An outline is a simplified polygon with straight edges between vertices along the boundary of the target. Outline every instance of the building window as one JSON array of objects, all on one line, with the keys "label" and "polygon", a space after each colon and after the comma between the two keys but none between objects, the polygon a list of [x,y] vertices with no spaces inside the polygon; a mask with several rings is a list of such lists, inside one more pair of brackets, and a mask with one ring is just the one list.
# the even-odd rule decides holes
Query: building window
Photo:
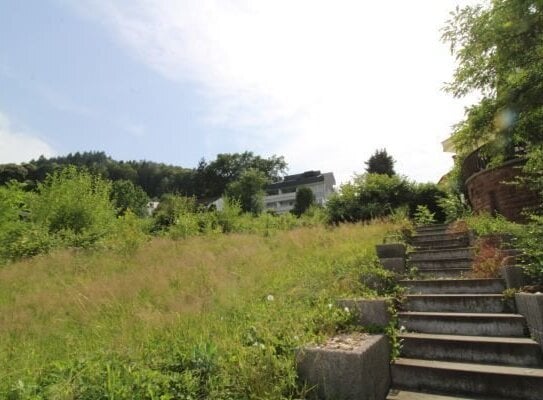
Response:
[{"label": "building window", "polygon": [[296,192],[296,187],[287,187],[289,188],[284,188],[282,189],[282,193],[292,193]]}]

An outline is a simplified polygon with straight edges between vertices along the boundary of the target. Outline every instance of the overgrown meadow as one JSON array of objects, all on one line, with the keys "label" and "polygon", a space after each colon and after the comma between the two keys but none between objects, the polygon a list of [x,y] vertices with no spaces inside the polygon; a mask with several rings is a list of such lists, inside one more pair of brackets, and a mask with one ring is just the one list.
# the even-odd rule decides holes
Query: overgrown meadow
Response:
[{"label": "overgrown meadow", "polygon": [[359,284],[360,272],[380,274],[373,260],[373,247],[393,225],[383,224],[351,225],[331,229],[320,226],[266,234],[207,235],[178,241],[157,237],[129,254],[115,251],[62,250],[9,265],[0,270],[0,397],[15,399],[105,399],[130,398],[153,399],[247,399],[302,398],[305,390],[296,385],[294,355],[296,347],[349,327],[349,315],[334,306],[334,301],[341,296],[371,296],[377,294]]},{"label": "overgrown meadow", "polygon": [[350,324],[352,315],[334,306],[338,297],[383,295],[360,284],[361,273],[388,279],[376,263],[372,250],[395,225],[387,222],[330,226],[324,223],[324,210],[310,209],[302,216],[242,213],[234,201],[221,211],[202,210],[192,198],[171,195],[164,198],[153,217],[142,218],[128,208],[115,207],[110,182],[71,167],[50,175],[34,192],[15,182],[0,188],[0,234],[2,266],[0,270],[0,398],[17,399],[275,399],[304,398],[308,389],[297,384],[294,362],[296,348],[339,331],[356,329]]}]

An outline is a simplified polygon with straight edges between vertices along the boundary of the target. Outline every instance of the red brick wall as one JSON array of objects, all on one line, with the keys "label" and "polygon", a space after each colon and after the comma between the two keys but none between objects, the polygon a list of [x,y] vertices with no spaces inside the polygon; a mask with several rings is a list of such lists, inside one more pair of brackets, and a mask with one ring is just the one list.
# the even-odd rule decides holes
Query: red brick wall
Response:
[{"label": "red brick wall", "polygon": [[466,182],[468,196],[474,212],[479,213],[479,212],[498,213],[510,220],[519,222],[523,221],[522,211],[527,207],[538,207],[542,202],[535,193],[519,185],[506,184],[506,182],[514,181],[516,177],[520,175],[524,160],[512,160],[498,167],[485,170],[471,176]]}]

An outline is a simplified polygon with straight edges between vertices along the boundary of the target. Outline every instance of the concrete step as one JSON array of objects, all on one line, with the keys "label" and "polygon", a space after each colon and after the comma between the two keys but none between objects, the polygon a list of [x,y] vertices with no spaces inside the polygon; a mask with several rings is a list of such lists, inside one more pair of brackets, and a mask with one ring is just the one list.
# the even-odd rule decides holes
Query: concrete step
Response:
[{"label": "concrete step", "polygon": [[392,388],[387,396],[386,400],[506,400],[504,399],[492,398],[484,397],[486,398],[476,397],[462,397],[446,395],[442,395],[433,393],[429,393],[415,392],[396,389]]},{"label": "concrete step", "polygon": [[402,340],[401,355],[405,358],[425,359],[458,362],[469,362],[483,364],[497,364],[526,367],[543,367],[543,356],[540,345],[533,340],[528,338],[494,337],[449,335],[415,333],[402,333],[397,337]]},{"label": "concrete step", "polygon": [[451,227],[450,226],[449,224],[428,224],[430,225],[419,226],[414,229],[418,233],[430,232],[437,231],[449,231]]},{"label": "concrete step", "polygon": [[505,282],[501,279],[438,279],[436,280],[403,280],[399,282],[402,286],[406,287],[409,293],[417,294],[436,293],[448,294],[477,293],[481,294],[490,293],[498,294],[503,292],[505,289]]},{"label": "concrete step", "polygon": [[461,247],[459,248],[440,249],[434,250],[436,249],[418,250],[409,252],[407,256],[410,261],[424,261],[446,259],[450,259],[459,258],[468,259],[473,258],[474,254],[474,248],[470,247]]},{"label": "concrete step", "polygon": [[469,396],[492,396],[515,400],[543,400],[543,369],[527,368],[481,364],[446,362],[404,358],[399,358],[391,366],[393,387],[400,389],[405,389],[424,392],[429,391]]},{"label": "concrete step", "polygon": [[418,271],[420,276],[428,279],[449,278],[447,279],[456,278],[467,277],[468,274],[472,272],[472,268],[428,268]]},{"label": "concrete step", "polygon": [[435,312],[422,312],[408,311],[398,313],[399,324],[411,332],[477,336],[523,337],[527,333],[526,324],[524,317],[518,314],[492,313],[457,313]]},{"label": "concrete step", "polygon": [[415,267],[420,270],[442,268],[471,268],[474,261],[470,258],[453,258],[451,259],[427,260],[418,260],[414,261],[410,259],[407,264],[409,268]]},{"label": "concrete step", "polygon": [[505,301],[503,294],[413,294],[407,296],[403,305],[405,310],[411,311],[434,312],[458,312],[481,313],[495,313],[514,312],[514,301]]},{"label": "concrete step", "polygon": [[432,249],[436,250],[441,249],[447,249],[463,247],[469,247],[469,237],[457,237],[459,238],[443,239],[430,240],[420,241],[412,241],[411,243],[415,248],[420,249]]},{"label": "concrete step", "polygon": [[431,242],[435,241],[444,240],[464,238],[469,238],[469,235],[466,233],[451,233],[446,231],[444,232],[428,232],[420,233],[416,234],[411,237],[411,241],[413,244],[418,243]]}]

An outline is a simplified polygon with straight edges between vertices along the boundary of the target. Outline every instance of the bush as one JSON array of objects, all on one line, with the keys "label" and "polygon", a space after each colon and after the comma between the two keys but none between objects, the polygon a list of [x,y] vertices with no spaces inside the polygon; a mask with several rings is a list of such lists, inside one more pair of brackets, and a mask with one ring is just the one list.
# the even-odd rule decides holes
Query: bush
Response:
[{"label": "bush", "polygon": [[111,183],[84,170],[79,170],[73,166],[69,166],[48,176],[43,183],[38,185],[37,195],[29,198],[30,220],[35,224],[45,228],[49,233],[56,236],[70,246],[87,247],[95,243],[106,236],[110,231],[115,220],[115,210],[110,200]]},{"label": "bush", "polygon": [[123,215],[117,217],[106,242],[106,246],[121,253],[129,254],[137,249],[142,244],[150,239],[149,230],[150,232],[150,226],[149,219],[141,219],[128,209]]},{"label": "bush", "polygon": [[111,199],[119,213],[121,215],[130,210],[140,217],[147,216],[147,204],[149,201],[149,197],[141,187],[133,184],[130,180],[117,180],[112,183]]},{"label": "bush", "polygon": [[459,196],[455,194],[449,193],[444,197],[439,198],[437,202],[444,215],[444,222],[450,223],[459,219],[462,219],[470,215],[470,211],[466,204],[464,204]]},{"label": "bush", "polygon": [[167,194],[161,197],[160,202],[153,215],[154,222],[152,231],[155,232],[166,230],[170,227],[179,223],[179,220],[182,215],[191,214],[197,211],[196,199],[193,197],[188,197],[171,194]]},{"label": "bush", "polygon": [[518,235],[518,240],[517,244],[523,253],[523,264],[525,270],[531,279],[533,284],[538,285],[543,285],[543,217],[541,216],[531,215],[531,222],[525,226],[523,228]]},{"label": "bush", "polygon": [[415,212],[414,216],[414,220],[417,225],[425,225],[430,224],[435,222],[435,217],[434,219],[435,214],[431,212],[430,211],[426,205],[418,205]]},{"label": "bush", "polygon": [[389,215],[397,208],[407,206],[411,217],[413,217],[419,204],[425,206],[436,216],[437,221],[444,221],[444,213],[438,205],[439,199],[446,196],[445,192],[433,184],[420,184],[409,182],[406,178],[395,175],[391,176],[384,174],[366,174],[356,176],[352,182],[342,185],[338,193],[329,199],[326,206],[331,223],[364,221]]},{"label": "bush", "polygon": [[299,217],[315,203],[315,196],[313,192],[310,188],[306,187],[302,187],[297,190],[296,195],[294,207],[291,212],[295,215]]}]

